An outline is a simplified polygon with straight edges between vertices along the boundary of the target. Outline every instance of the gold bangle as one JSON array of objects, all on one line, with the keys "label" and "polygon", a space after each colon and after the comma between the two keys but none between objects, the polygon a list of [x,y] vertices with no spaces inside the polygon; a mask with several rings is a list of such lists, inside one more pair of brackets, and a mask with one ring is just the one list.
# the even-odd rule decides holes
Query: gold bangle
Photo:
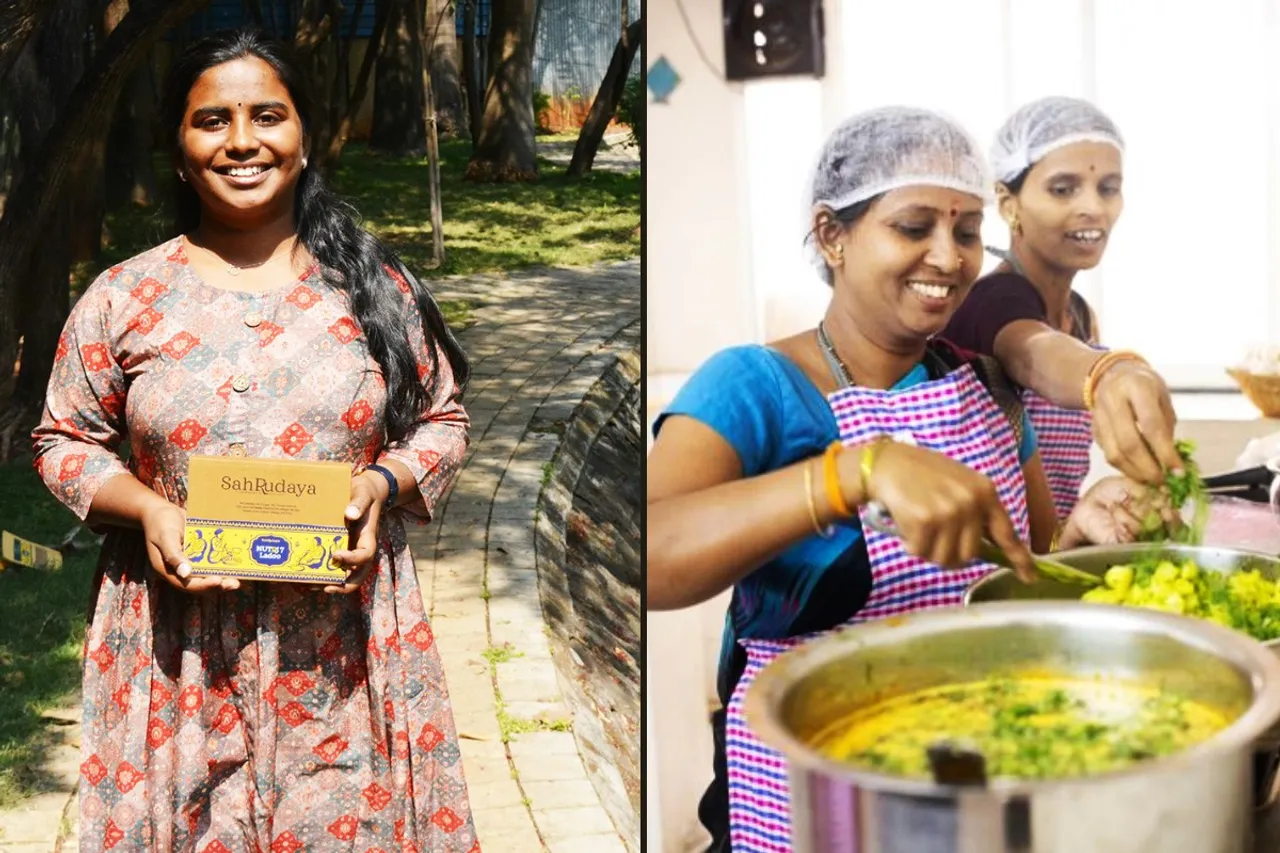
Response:
[{"label": "gold bangle", "polygon": [[1146,360],[1139,354],[1133,351],[1125,350],[1115,350],[1106,353],[1099,358],[1091,368],[1086,378],[1082,395],[1085,410],[1092,411],[1095,404],[1095,395],[1097,386],[1103,375],[1115,365],[1123,361],[1136,361],[1147,365]]},{"label": "gold bangle", "polygon": [[823,528],[819,521],[813,487],[812,464],[807,461],[804,464],[805,491],[809,515],[815,532],[824,539],[829,539],[833,536],[834,532],[830,526]]},{"label": "gold bangle", "polygon": [[862,496],[865,501],[869,496],[869,481],[880,453],[884,446],[892,442],[891,438],[882,435],[863,446],[860,461],[860,469]]},{"label": "gold bangle", "polygon": [[838,516],[849,517],[853,515],[853,511],[849,508],[842,494],[836,462],[838,454],[844,449],[841,441],[837,440],[830,444],[824,454],[823,464],[826,495],[833,510]]}]

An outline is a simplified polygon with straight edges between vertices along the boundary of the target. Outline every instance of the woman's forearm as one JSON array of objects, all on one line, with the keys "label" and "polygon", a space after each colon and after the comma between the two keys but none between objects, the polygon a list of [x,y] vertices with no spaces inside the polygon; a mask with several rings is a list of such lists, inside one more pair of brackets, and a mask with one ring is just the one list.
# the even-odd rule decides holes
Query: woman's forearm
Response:
[{"label": "woman's forearm", "polygon": [[1018,320],[1004,327],[994,338],[994,354],[1010,378],[1019,385],[1029,389],[1059,407],[1078,410],[1084,408],[1083,390],[1090,371],[1102,354],[1070,336],[1053,330],[1038,321]]},{"label": "woman's forearm", "polygon": [[[675,609],[691,606],[714,597],[781,552],[816,532],[806,495],[805,465],[810,465],[813,508],[820,525],[829,525],[836,516],[825,494],[821,459],[813,458],[759,476],[724,483],[694,493],[679,495],[650,503],[647,508],[646,605],[656,610]],[[857,472],[849,470],[849,463],[858,457],[848,452],[839,458],[842,497],[851,509],[860,503]]]},{"label": "woman's forearm", "polygon": [[132,475],[127,473],[115,476],[105,482],[94,495],[86,520],[91,527],[109,526],[142,529],[141,519],[148,509],[167,502],[164,498],[143,484]]}]

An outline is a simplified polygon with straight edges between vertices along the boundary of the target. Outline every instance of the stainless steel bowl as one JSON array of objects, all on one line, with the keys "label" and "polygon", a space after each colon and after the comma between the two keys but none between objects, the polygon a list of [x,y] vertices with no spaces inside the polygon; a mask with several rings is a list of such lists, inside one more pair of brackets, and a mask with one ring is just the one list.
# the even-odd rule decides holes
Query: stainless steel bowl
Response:
[{"label": "stainless steel bowl", "polygon": [[[863,624],[809,643],[777,659],[761,672],[746,694],[746,720],[764,743],[782,753],[789,766],[793,850],[797,853],[1030,853],[1193,851],[1200,853],[1244,853],[1251,841],[1251,763],[1254,741],[1280,714],[1280,659],[1248,638],[1217,625],[1148,610],[1052,601],[1025,601],[930,611]],[[818,732],[859,708],[931,686],[1044,672],[1155,685],[1220,709],[1235,721],[1215,737],[1174,755],[1085,778],[1030,782],[995,780],[986,788],[951,787],[864,770],[825,758],[808,744]]]}]

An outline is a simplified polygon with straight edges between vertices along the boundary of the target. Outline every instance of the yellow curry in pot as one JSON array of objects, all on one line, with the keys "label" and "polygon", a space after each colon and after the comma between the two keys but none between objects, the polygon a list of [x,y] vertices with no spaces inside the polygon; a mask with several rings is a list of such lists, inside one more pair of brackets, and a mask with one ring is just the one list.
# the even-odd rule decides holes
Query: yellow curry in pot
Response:
[{"label": "yellow curry in pot", "polygon": [[1063,778],[1108,772],[1142,760],[1168,755],[1208,739],[1231,722],[1213,708],[1155,689],[1090,680],[1031,679],[995,680],[937,687],[894,698],[858,711],[823,730],[809,744],[831,759],[894,775],[929,778],[928,746],[947,739],[974,747],[984,755],[988,776],[1023,779]]}]

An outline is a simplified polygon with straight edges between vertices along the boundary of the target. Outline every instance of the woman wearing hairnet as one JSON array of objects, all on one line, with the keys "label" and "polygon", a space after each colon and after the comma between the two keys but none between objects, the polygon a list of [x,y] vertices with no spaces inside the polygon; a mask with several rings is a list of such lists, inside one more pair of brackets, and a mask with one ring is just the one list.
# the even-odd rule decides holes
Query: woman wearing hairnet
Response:
[{"label": "woman wearing hairnet", "polygon": [[[715,777],[698,810],[716,851],[789,850],[789,808],[780,757],[757,742],[740,715],[744,691],[764,664],[799,642],[848,624],[926,608],[959,605],[965,588],[994,567],[973,561],[984,534],[1002,545],[1028,578],[1028,542],[1041,551],[1053,548],[1054,508],[1021,402],[992,359],[970,357],[936,337],[970,289],[982,261],[980,227],[990,183],[985,158],[962,128],[928,111],[894,107],[862,114],[845,121],[826,141],[811,187],[808,247],[816,268],[832,288],[832,300],[818,328],[763,346],[740,346],[717,353],[692,376],[654,426],[656,437],[648,462],[646,602],[653,609],[687,608],[732,587],[718,676],[722,710],[714,714]],[[1129,494],[1129,483],[1112,477],[1090,491],[1062,528],[1061,546],[1128,540],[1140,525],[1119,503]],[[890,510],[901,538],[862,528],[861,514],[873,500]]]},{"label": "woman wearing hairnet", "polygon": [[1174,415],[1167,387],[1147,363],[1131,352],[1104,353],[1098,346],[1097,320],[1083,297],[1071,289],[1075,273],[1097,266],[1122,209],[1122,137],[1113,122],[1092,104],[1075,98],[1049,97],[1017,109],[1000,130],[991,153],[999,211],[1011,231],[1010,251],[989,250],[1003,259],[998,269],[977,282],[942,334],[957,345],[996,358],[1014,381],[1026,390],[1022,396],[1039,441],[1040,452],[1059,517],[1065,519],[1076,501],[1090,465],[1090,443],[1095,435],[1110,462],[1131,477],[1149,483],[1161,483],[1165,469],[1177,470],[1181,463],[1173,444]]}]

